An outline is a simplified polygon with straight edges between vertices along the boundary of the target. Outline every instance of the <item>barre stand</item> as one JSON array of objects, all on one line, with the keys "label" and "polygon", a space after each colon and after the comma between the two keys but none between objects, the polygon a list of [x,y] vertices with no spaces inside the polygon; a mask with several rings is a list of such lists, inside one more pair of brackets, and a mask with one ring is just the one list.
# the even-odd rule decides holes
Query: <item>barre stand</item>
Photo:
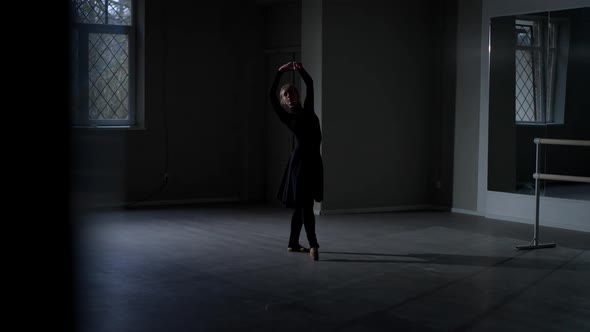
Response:
[{"label": "barre stand", "polygon": [[555,180],[575,182],[581,182],[590,183],[590,177],[569,176],[550,174],[545,174],[539,173],[539,157],[540,145],[544,144],[582,146],[590,146],[590,141],[572,140],[548,139],[535,138],[534,141],[536,145],[536,171],[533,175],[535,182],[535,216],[534,239],[527,245],[516,246],[516,249],[521,250],[527,250],[547,248],[552,248],[556,247],[556,243],[541,243],[539,236],[539,217],[540,197],[539,180]]}]

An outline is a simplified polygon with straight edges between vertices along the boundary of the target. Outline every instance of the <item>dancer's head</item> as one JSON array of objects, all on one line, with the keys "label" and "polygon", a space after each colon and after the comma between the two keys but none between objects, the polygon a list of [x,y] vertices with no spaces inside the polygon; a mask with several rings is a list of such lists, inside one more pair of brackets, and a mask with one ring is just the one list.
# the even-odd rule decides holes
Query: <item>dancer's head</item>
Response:
[{"label": "dancer's head", "polygon": [[282,86],[280,90],[280,104],[286,109],[291,109],[298,105],[299,103],[299,93],[296,87],[290,84],[285,84],[287,85]]}]

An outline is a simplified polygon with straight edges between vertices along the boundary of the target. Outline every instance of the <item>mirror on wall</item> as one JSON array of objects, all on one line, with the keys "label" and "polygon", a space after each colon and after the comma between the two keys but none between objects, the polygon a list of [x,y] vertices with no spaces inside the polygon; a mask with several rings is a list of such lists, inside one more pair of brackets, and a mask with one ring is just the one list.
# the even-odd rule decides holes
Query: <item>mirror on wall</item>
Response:
[{"label": "mirror on wall", "polygon": [[[536,145],[533,138],[545,138],[579,140],[590,140],[590,7],[523,14],[491,18],[490,33],[488,148],[488,190],[494,191],[534,195],[534,180],[532,175],[535,171],[536,161]],[[590,147],[580,146],[541,145],[539,163],[541,173],[590,177]],[[590,200],[590,184],[559,181],[540,181],[542,196],[581,200]]]}]

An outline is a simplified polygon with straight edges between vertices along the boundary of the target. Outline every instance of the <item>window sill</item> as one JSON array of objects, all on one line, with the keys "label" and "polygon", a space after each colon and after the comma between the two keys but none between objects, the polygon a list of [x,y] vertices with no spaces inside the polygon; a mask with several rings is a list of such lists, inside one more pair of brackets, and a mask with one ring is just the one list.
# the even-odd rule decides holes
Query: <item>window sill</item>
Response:
[{"label": "window sill", "polygon": [[516,126],[531,126],[531,127],[535,126],[539,126],[539,127],[543,126],[552,127],[565,126],[565,124],[563,123],[543,123],[525,122],[518,122],[517,121]]},{"label": "window sill", "polygon": [[139,131],[146,130],[146,128],[142,126],[72,126],[71,128],[74,130],[89,130],[108,131]]}]

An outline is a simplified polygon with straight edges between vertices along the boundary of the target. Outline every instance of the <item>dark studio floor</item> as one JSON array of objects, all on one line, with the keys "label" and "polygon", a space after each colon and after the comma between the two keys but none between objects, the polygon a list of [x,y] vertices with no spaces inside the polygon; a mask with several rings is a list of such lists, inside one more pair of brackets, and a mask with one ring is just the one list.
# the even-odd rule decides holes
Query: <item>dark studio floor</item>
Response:
[{"label": "dark studio floor", "polygon": [[[86,332],[119,331],[344,331],[590,331],[590,233],[541,227],[541,240],[558,244],[557,248],[518,252],[514,246],[530,243],[533,226],[445,212],[407,212],[316,216],[321,259],[315,263],[307,254],[286,252],[291,210],[263,206],[217,205],[211,207],[151,208],[93,213],[77,220],[76,250],[78,330]],[[300,242],[307,245],[304,230]]]}]

